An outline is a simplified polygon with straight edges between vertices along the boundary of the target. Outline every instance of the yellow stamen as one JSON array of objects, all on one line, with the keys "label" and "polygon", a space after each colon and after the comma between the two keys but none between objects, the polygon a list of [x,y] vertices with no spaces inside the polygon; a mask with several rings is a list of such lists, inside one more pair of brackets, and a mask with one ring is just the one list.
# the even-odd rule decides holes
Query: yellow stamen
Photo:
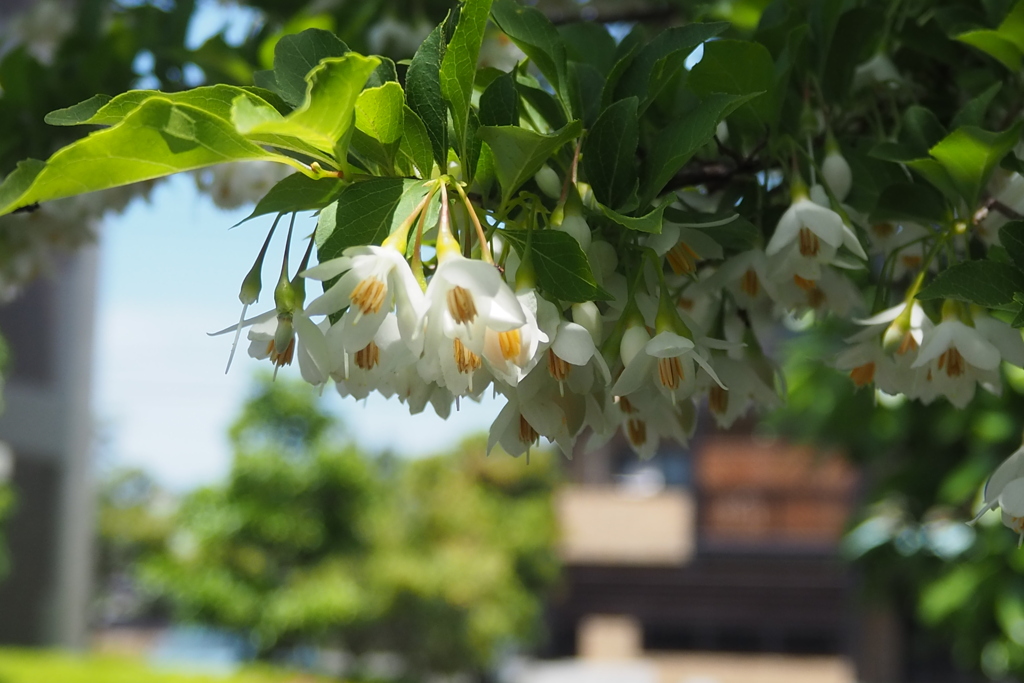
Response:
[{"label": "yellow stamen", "polygon": [[881,223],[877,223],[871,226],[872,232],[879,238],[883,239],[891,236],[895,233],[896,227],[891,223],[883,222]]},{"label": "yellow stamen", "polygon": [[679,385],[680,381],[684,379],[684,371],[679,357],[673,357],[669,358],[660,358],[658,362],[659,379],[663,387],[674,391]]},{"label": "yellow stamen", "polygon": [[758,276],[753,269],[748,269],[741,278],[740,287],[742,291],[752,298],[757,297],[760,288]]},{"label": "yellow stamen", "polygon": [[799,232],[799,249],[802,256],[809,257],[817,256],[820,249],[820,244],[818,236],[807,227],[802,227]]},{"label": "yellow stamen", "polygon": [[729,400],[729,395],[727,390],[714,383],[709,390],[708,399],[708,406],[710,411],[717,415],[721,415],[725,413],[728,408]]},{"label": "yellow stamen", "polygon": [[465,347],[458,338],[453,340],[453,354],[458,371],[463,374],[468,374],[473,372],[482,366],[482,362],[480,357]]},{"label": "yellow stamen", "polygon": [[815,280],[806,279],[794,274],[793,279],[795,284],[801,289],[805,291],[809,292],[817,288],[817,284]]},{"label": "yellow stamen", "polygon": [[647,442],[647,429],[645,421],[638,419],[628,419],[626,426],[627,437],[634,446],[640,446]]},{"label": "yellow stamen", "polygon": [[519,424],[519,438],[522,443],[527,444],[535,444],[539,439],[539,434],[526,420],[522,415],[520,415]]},{"label": "yellow stamen", "polygon": [[919,255],[903,255],[901,258],[905,267],[910,270],[916,270],[923,264],[923,258]]},{"label": "yellow stamen", "polygon": [[460,286],[454,286],[447,292],[447,303],[449,312],[455,322],[459,324],[472,322],[475,319],[477,312],[472,294],[470,291]]},{"label": "yellow stamen", "polygon": [[379,348],[372,339],[368,345],[355,353],[355,361],[356,365],[364,370],[370,370],[378,364],[380,352]]},{"label": "yellow stamen", "polygon": [[874,362],[869,362],[853,368],[849,374],[856,387],[862,387],[873,382],[876,367]]},{"label": "yellow stamen", "polygon": [[357,306],[362,314],[371,314],[379,312],[387,293],[387,288],[385,283],[373,276],[360,281],[353,291],[350,298],[353,305]]},{"label": "yellow stamen", "polygon": [[696,269],[696,263],[700,258],[698,254],[684,242],[680,241],[666,253],[666,258],[673,272],[677,275],[692,274]]},{"label": "yellow stamen", "polygon": [[550,348],[548,351],[548,366],[549,372],[554,379],[560,382],[564,381],[570,370],[570,364],[556,355]]},{"label": "yellow stamen", "polygon": [[906,331],[896,352],[900,355],[904,355],[909,351],[917,350],[918,346],[919,346],[916,340],[910,331]]},{"label": "yellow stamen", "polygon": [[519,329],[498,333],[498,339],[502,357],[506,360],[515,361],[520,355],[522,348],[522,337]]},{"label": "yellow stamen", "polygon": [[966,363],[963,357],[956,348],[949,348],[939,356],[938,363],[938,367],[941,371],[944,367],[948,377],[958,377],[965,372]]},{"label": "yellow stamen", "polygon": [[275,342],[273,339],[268,342],[267,353],[272,363],[278,367],[285,365],[291,364],[294,354],[295,340],[293,336],[283,352],[278,353],[275,347]]},{"label": "yellow stamen", "polygon": [[620,410],[625,414],[633,414],[637,412],[636,408],[633,406],[626,396],[615,396],[615,401],[618,405]]},{"label": "yellow stamen", "polygon": [[816,286],[807,292],[807,297],[808,303],[812,308],[817,309],[821,308],[826,302],[827,298],[824,292]]}]

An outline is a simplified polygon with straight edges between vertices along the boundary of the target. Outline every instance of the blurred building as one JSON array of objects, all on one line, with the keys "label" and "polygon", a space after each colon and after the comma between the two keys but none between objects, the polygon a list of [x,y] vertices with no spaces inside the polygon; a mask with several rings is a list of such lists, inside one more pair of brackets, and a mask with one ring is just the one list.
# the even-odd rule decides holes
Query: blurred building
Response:
[{"label": "blurred building", "polygon": [[[562,587],[549,608],[549,656],[598,660],[658,657],[658,653],[692,653],[687,657],[670,659],[673,680],[777,680],[764,673],[743,677],[769,661],[780,681],[853,682],[855,653],[864,650],[866,623],[879,635],[873,617],[857,613],[854,577],[838,555],[839,543],[858,490],[858,473],[837,453],[817,452],[810,448],[741,435],[715,434],[698,439],[690,450],[671,445],[647,463],[639,462],[624,443],[613,441],[602,450],[569,461],[569,483],[559,493],[557,504],[562,531],[561,554],[566,565]],[[872,643],[870,661],[856,662],[862,680],[879,681],[900,680],[887,647]]]},{"label": "blurred building", "polygon": [[93,506],[90,460],[93,441],[91,386],[97,250],[92,246],[60,260],[55,274],[35,280],[13,301],[0,306],[0,333],[6,341],[10,356],[2,391],[4,408],[0,415],[0,438],[14,453],[12,478],[17,498],[16,510],[5,526],[12,566],[11,572],[0,584],[0,644],[57,644],[73,647],[85,645],[92,568]]}]

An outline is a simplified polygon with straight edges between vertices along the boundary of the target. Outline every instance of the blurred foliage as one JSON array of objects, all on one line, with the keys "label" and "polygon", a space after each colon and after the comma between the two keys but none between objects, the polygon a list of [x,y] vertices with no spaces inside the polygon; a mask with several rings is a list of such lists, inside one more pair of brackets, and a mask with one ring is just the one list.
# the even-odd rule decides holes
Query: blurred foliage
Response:
[{"label": "blurred foliage", "polygon": [[863,575],[863,589],[870,599],[893,607],[909,627],[911,657],[951,659],[960,669],[980,671],[992,679],[1024,675],[1024,552],[1016,549],[1017,537],[1001,525],[998,512],[989,512],[975,528],[963,524],[980,504],[979,490],[993,469],[1020,446],[1024,427],[1024,372],[1005,365],[1007,383],[1002,398],[981,391],[967,409],[958,410],[943,399],[927,405],[855,389],[853,383],[822,363],[842,348],[835,328],[789,340],[783,351],[789,383],[787,405],[766,421],[768,430],[802,441],[839,447],[863,469],[863,502],[844,541],[844,549]]},{"label": "blurred foliage", "polygon": [[140,660],[108,655],[84,655],[42,650],[0,649],[0,683],[240,683],[319,683],[328,679],[307,674],[298,675],[294,672],[265,666],[246,667],[234,675],[212,674],[207,675],[170,672],[163,669],[156,669]]},{"label": "blurred foliage", "polygon": [[231,430],[236,455],[227,482],[187,494],[167,521],[153,515],[152,496],[120,493],[138,483],[132,475],[107,487],[101,517],[107,548],[132,548],[123,559],[137,565],[138,578],[150,597],[169,602],[180,619],[249,633],[265,655],[297,644],[341,647],[356,654],[383,651],[399,653],[409,674],[486,669],[498,649],[526,642],[540,635],[542,596],[559,574],[554,545],[556,531],[551,495],[558,473],[552,456],[537,453],[528,464],[499,452],[485,456],[486,438],[467,439],[453,454],[406,462],[388,454],[372,458],[350,446],[339,445],[338,426],[318,405],[315,390],[303,384],[263,378]]},{"label": "blurred foliage", "polygon": [[[13,466],[13,462],[3,462],[5,455],[0,453],[0,581],[9,572],[9,561],[4,532],[4,523],[13,511],[15,500],[14,494],[11,484],[7,480],[11,473],[4,470],[10,470]],[[3,412],[3,384],[2,377],[7,365],[8,353],[6,344],[2,336],[0,336],[0,412]]]}]

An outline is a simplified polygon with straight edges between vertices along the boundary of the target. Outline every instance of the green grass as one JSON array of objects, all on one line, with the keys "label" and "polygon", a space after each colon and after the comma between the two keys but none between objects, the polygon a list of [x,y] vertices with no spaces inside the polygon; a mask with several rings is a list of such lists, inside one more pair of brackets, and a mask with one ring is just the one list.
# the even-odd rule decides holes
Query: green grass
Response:
[{"label": "green grass", "polygon": [[246,667],[233,676],[182,673],[152,667],[142,660],[110,655],[73,654],[50,650],[0,649],[0,683],[322,683],[327,679],[285,670],[259,666]]}]

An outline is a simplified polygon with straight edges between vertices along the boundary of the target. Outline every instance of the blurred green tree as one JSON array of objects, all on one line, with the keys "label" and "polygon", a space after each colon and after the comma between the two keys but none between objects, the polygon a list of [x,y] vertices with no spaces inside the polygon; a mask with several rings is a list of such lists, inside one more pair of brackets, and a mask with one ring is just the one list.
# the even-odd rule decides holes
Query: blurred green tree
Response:
[{"label": "blurred green tree", "polygon": [[951,657],[954,664],[965,671],[980,671],[994,680],[1024,674],[1024,555],[1013,551],[1018,539],[1001,525],[998,512],[990,512],[973,529],[962,522],[973,515],[981,485],[999,463],[1020,446],[1024,423],[1024,372],[1004,365],[1007,388],[1001,397],[981,392],[967,409],[960,410],[943,400],[927,405],[854,387],[854,383],[824,366],[819,359],[831,357],[843,347],[835,327],[818,334],[805,334],[786,343],[788,398],[785,406],[767,419],[764,427],[788,438],[839,447],[863,470],[863,504],[851,521],[843,551],[862,572],[865,597],[894,609],[908,627],[910,645],[906,654],[921,661]]},{"label": "blurred green tree", "polygon": [[551,457],[535,456],[529,466],[500,452],[485,457],[485,438],[469,439],[452,454],[408,462],[389,455],[372,458],[350,446],[340,445],[339,424],[319,406],[315,390],[303,384],[262,379],[230,432],[237,451],[227,483],[198,490],[182,500],[165,541],[142,557],[138,577],[152,596],[170,602],[179,618],[250,633],[264,654],[296,644],[330,645],[358,653],[382,650],[400,655],[409,673],[483,670],[500,648],[538,636],[542,596],[558,575],[551,494],[558,473]]}]

